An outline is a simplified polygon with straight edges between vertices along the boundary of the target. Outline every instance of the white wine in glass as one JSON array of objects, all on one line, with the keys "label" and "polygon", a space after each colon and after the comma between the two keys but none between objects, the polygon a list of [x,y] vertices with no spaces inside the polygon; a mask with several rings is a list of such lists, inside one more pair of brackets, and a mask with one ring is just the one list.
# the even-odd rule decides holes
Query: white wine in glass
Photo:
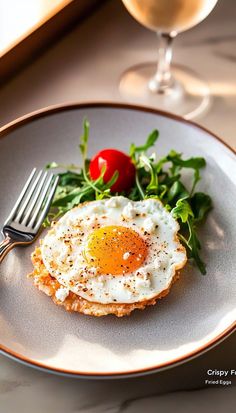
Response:
[{"label": "white wine in glass", "polygon": [[159,43],[158,48],[157,64],[153,63],[146,63],[130,68],[122,75],[120,83],[120,91],[123,96],[145,104],[151,104],[161,109],[170,111],[184,116],[189,119],[197,116],[208,106],[210,95],[209,88],[206,82],[190,69],[177,65],[171,65],[172,55],[172,43],[177,34],[190,28],[199,23],[208,16],[216,4],[218,0],[122,0],[125,6],[129,12],[136,20],[149,29],[157,33]]}]

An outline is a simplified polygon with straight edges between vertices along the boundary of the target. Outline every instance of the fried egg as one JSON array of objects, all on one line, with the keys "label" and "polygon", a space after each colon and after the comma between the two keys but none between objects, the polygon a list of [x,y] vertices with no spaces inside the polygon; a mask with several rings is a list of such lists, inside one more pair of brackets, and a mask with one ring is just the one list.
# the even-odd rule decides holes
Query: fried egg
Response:
[{"label": "fried egg", "polygon": [[140,303],[153,299],[169,288],[173,281],[176,271],[184,266],[186,262],[186,251],[179,241],[177,234],[179,227],[178,223],[166,209],[161,202],[153,198],[135,202],[121,196],[82,204],[66,213],[59,221],[55,223],[41,242],[42,261],[49,274],[58,281],[60,287],[56,292],[56,299],[63,302],[71,291],[88,302],[104,304],[125,303],[129,304]]}]

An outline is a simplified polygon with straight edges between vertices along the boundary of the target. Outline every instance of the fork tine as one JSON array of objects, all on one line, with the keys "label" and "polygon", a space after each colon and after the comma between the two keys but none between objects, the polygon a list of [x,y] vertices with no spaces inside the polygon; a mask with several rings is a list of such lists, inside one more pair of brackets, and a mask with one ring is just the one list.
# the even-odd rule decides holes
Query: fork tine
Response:
[{"label": "fork tine", "polygon": [[34,230],[37,231],[38,231],[43,222],[44,219],[47,214],[48,211],[50,207],[51,202],[55,193],[57,185],[59,180],[59,176],[56,176],[55,180],[49,193],[48,196],[47,200],[36,224]]},{"label": "fork tine", "polygon": [[25,198],[23,203],[14,221],[17,223],[19,223],[26,208],[29,203],[30,200],[34,192],[36,187],[37,187],[38,182],[41,176],[43,171],[41,170],[38,174],[29,191]]},{"label": "fork tine", "polygon": [[43,177],[39,183],[39,184],[35,189],[35,191],[33,195],[32,194],[32,199],[29,205],[22,221],[22,225],[27,225],[27,223],[33,210],[36,205],[37,201],[39,197],[44,184],[46,179],[48,175],[48,172],[45,172],[43,176]]},{"label": "fork tine", "polygon": [[52,186],[49,192],[46,202],[34,228],[34,231],[38,231],[48,211],[52,200],[57,186],[59,180],[59,176],[56,176],[56,177]]},{"label": "fork tine", "polygon": [[20,205],[31,183],[34,177],[36,172],[36,168],[33,168],[33,169],[30,174],[30,175],[25,184],[17,200],[15,205],[7,218],[4,224],[5,225],[6,225],[10,222],[9,221],[13,219],[16,213],[16,212]]},{"label": "fork tine", "polygon": [[37,205],[34,212],[32,217],[28,225],[29,227],[33,227],[34,224],[45,199],[50,185],[54,176],[52,173],[47,181],[45,186],[38,200]]}]

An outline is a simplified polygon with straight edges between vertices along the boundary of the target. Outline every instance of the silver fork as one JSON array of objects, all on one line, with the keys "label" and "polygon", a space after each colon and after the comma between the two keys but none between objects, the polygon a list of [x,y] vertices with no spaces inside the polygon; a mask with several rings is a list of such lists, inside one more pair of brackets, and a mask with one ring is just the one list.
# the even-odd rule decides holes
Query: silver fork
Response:
[{"label": "silver fork", "polygon": [[6,254],[14,247],[18,245],[26,245],[32,243],[36,238],[49,209],[58,183],[59,177],[47,172],[39,171],[36,175],[36,168],[34,168],[31,173],[20,194],[10,214],[4,224],[2,232],[4,239],[0,244],[0,263],[1,263]]}]

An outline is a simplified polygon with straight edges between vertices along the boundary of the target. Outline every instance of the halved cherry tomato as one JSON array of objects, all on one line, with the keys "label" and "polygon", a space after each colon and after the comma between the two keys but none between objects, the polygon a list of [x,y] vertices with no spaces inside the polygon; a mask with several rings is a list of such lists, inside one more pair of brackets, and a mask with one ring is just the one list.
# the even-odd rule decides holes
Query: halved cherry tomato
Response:
[{"label": "halved cherry tomato", "polygon": [[123,191],[128,192],[134,184],[135,178],[135,167],[130,157],[124,153],[118,150],[114,149],[104,149],[96,154],[93,158],[90,163],[89,170],[91,179],[96,180],[101,175],[103,168],[105,168],[104,181],[106,183],[110,180],[116,171],[118,171],[119,175],[117,180],[111,188],[111,192],[121,192]]}]

